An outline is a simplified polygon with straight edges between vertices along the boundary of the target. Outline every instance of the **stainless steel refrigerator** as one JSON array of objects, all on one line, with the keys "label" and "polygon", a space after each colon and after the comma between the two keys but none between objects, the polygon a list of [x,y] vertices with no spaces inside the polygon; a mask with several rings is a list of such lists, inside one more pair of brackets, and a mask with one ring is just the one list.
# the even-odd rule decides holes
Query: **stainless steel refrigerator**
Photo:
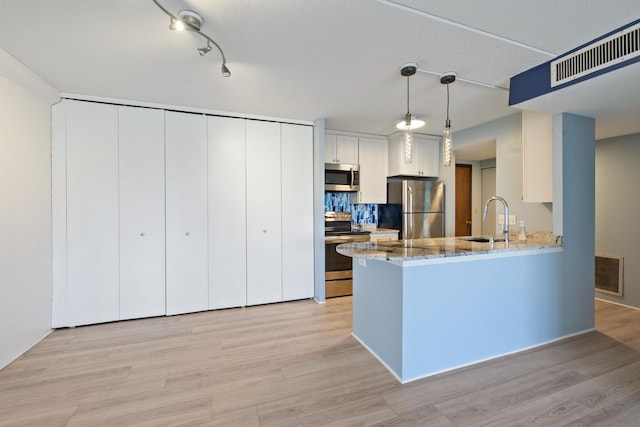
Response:
[{"label": "stainless steel refrigerator", "polygon": [[379,228],[392,228],[400,230],[401,239],[413,239],[439,237],[444,237],[444,182],[438,181],[399,179],[390,179],[387,184],[387,205],[379,205]]}]

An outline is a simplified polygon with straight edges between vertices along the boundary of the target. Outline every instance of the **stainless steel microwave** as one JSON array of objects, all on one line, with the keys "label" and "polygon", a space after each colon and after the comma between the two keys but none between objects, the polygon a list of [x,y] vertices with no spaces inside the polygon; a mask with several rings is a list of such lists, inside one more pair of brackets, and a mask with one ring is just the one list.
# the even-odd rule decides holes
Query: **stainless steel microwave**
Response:
[{"label": "stainless steel microwave", "polygon": [[359,165],[349,164],[341,164],[325,163],[325,191],[350,192],[355,192],[360,190],[360,170]]}]

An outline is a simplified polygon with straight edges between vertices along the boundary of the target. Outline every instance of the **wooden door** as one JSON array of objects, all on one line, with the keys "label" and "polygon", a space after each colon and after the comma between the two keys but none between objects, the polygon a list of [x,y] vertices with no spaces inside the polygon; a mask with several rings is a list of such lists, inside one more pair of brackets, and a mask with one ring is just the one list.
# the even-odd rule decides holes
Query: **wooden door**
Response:
[{"label": "wooden door", "polygon": [[246,150],[245,137],[246,119],[222,117],[208,117],[208,124],[209,216],[209,309],[236,307],[246,305],[246,184],[245,161]]},{"label": "wooden door", "polygon": [[471,205],[472,183],[472,165],[456,164],[456,179],[455,177],[456,199],[455,226],[455,236],[467,236],[471,235]]},{"label": "wooden door", "polygon": [[128,319],[165,315],[165,236],[164,141],[164,114],[162,110],[121,106],[118,108],[119,120],[119,201],[120,223],[119,231],[120,251],[120,319]]},{"label": "wooden door", "polygon": [[173,112],[165,112],[166,188],[166,310],[168,315],[208,310],[208,267],[207,196],[207,121],[204,115]]}]

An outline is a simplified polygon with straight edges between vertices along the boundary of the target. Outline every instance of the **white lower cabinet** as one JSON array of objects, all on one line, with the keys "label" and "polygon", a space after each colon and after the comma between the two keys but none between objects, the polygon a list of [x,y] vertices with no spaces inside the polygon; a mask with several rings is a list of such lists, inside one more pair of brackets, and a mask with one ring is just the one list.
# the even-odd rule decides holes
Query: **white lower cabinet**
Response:
[{"label": "white lower cabinet", "polygon": [[209,309],[244,306],[247,302],[247,287],[246,274],[247,264],[246,215],[246,178],[245,157],[246,153],[245,132],[246,119],[219,117],[208,117],[208,164],[209,174],[208,178],[209,210]]},{"label": "white lower cabinet", "polygon": [[207,310],[209,305],[207,207],[207,121],[205,115],[173,112],[165,112],[166,182],[166,313],[170,315]]},{"label": "white lower cabinet", "polygon": [[67,281],[66,285],[67,319],[69,326],[90,324],[118,320],[119,316],[118,191],[118,107],[111,105],[66,101],[66,180],[67,198],[66,214],[67,230]]},{"label": "white lower cabinet", "polygon": [[280,124],[272,122],[249,120],[246,123],[246,134],[247,154],[246,158],[247,182],[247,305],[254,305],[282,301],[282,254],[281,249],[282,241],[281,202],[281,163]]},{"label": "white lower cabinet", "polygon": [[293,300],[313,297],[314,293],[313,279],[314,273],[313,227],[313,169],[309,166],[313,164],[313,129],[308,126],[281,124],[282,171],[282,292],[283,300]]},{"label": "white lower cabinet", "polygon": [[118,136],[119,160],[119,288],[120,319],[129,319],[156,316],[165,314],[165,227],[164,148],[164,111],[155,109],[148,109],[120,106],[118,110],[119,138]]}]

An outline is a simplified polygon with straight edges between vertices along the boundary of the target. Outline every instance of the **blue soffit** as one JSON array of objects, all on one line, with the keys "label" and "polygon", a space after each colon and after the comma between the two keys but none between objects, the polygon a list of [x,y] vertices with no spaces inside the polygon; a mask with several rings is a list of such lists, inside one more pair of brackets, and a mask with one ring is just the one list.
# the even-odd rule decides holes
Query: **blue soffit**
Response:
[{"label": "blue soffit", "polygon": [[630,27],[636,26],[640,24],[640,19],[630,23],[567,52],[553,59],[521,73],[515,76],[510,79],[509,106],[513,106],[543,95],[548,94],[578,83],[632,64],[640,61],[640,55],[623,60],[614,62],[610,65],[587,74],[573,79],[563,83],[552,86],[552,65],[559,60],[596,43],[599,41],[621,32]]}]

